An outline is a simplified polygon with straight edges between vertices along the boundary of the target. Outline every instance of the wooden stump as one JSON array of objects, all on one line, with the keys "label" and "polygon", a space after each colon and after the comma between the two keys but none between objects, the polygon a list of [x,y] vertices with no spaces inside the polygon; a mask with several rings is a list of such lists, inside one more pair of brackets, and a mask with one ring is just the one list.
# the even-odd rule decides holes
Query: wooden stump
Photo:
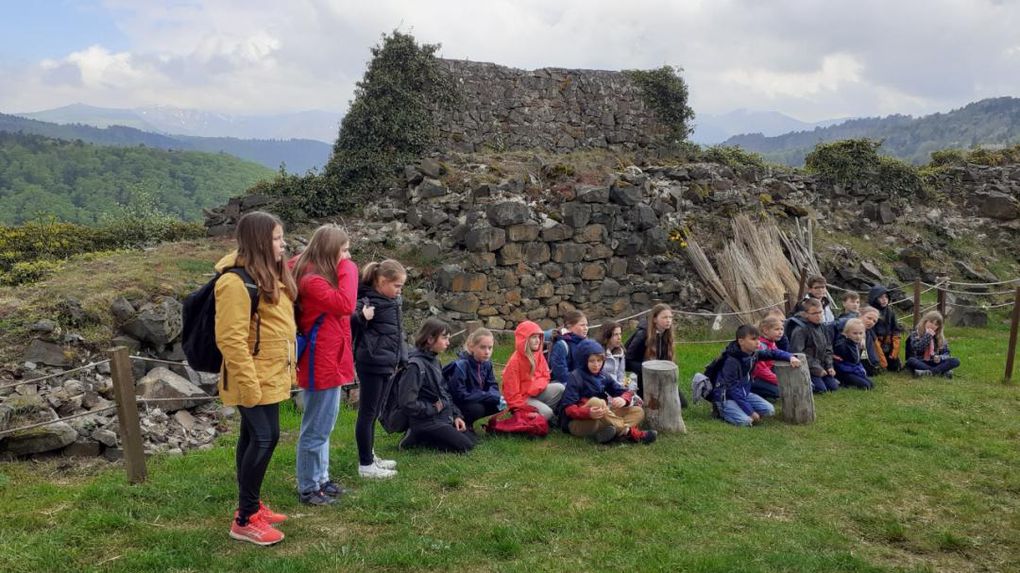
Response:
[{"label": "wooden stump", "polygon": [[678,369],[675,362],[660,360],[643,361],[642,374],[644,407],[649,427],[658,432],[686,433],[686,427],[682,415],[678,386]]},{"label": "wooden stump", "polygon": [[787,362],[774,362],[774,370],[779,382],[781,407],[783,420],[788,423],[795,424],[811,424],[815,419],[814,405],[810,375],[805,355],[799,353],[794,355],[802,362],[799,368],[792,368]]}]

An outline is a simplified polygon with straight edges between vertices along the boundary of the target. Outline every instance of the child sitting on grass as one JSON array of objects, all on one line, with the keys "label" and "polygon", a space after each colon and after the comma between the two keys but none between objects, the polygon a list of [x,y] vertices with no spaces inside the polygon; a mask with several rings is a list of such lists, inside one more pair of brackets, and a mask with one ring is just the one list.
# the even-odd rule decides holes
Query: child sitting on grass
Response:
[{"label": "child sitting on grass", "polygon": [[495,378],[491,358],[494,346],[494,337],[492,332],[484,328],[478,328],[470,333],[466,340],[464,350],[459,354],[457,359],[443,367],[444,379],[454,403],[462,413],[469,432],[473,432],[473,425],[476,420],[495,414],[501,410],[504,403]]},{"label": "child sitting on grass", "polygon": [[639,406],[629,406],[632,393],[602,372],[605,360],[603,347],[592,339],[586,339],[579,342],[575,348],[574,363],[578,366],[571,372],[561,403],[560,422],[564,431],[579,437],[589,437],[602,444],[625,437],[632,442],[653,443],[658,435],[654,430],[642,431],[638,426],[644,418],[644,410]]},{"label": "child sitting on grass", "polygon": [[833,349],[836,378],[843,385],[868,390],[873,389],[873,382],[868,378],[866,370],[862,363],[867,357],[865,345],[866,339],[864,322],[856,317],[847,320],[842,332],[838,337]]},{"label": "child sitting on grass", "polygon": [[759,349],[759,330],[752,325],[743,324],[737,329],[734,341],[730,342],[723,354],[724,361],[716,377],[715,386],[709,398],[723,419],[728,423],[739,426],[750,426],[774,414],[774,407],[760,396],[751,392],[751,373],[759,360],[773,360],[788,361],[794,367],[800,367],[800,361],[789,353],[779,350]]},{"label": "child sitting on grass", "polygon": [[[780,397],[778,380],[773,370],[773,360],[765,359],[756,361],[752,374],[750,391],[767,400],[774,400]],[[767,316],[759,322],[760,337],[758,350],[778,351],[777,343],[784,335],[784,327],[782,318],[775,316]]]},{"label": "child sitting on grass", "polygon": [[902,330],[898,324],[895,312],[890,303],[888,288],[880,284],[872,287],[869,292],[869,304],[879,311],[879,317],[874,327],[874,332],[879,345],[879,361],[881,368],[894,372],[899,371],[902,367],[900,350]]},{"label": "child sitting on grass", "polygon": [[880,358],[881,350],[874,332],[874,327],[878,320],[879,316],[878,310],[870,306],[863,306],[860,310],[860,318],[865,328],[865,344],[866,356],[862,356],[862,365],[869,377],[875,376],[881,372],[880,367]]},{"label": "child sitting on grass", "polygon": [[907,346],[907,365],[916,377],[936,375],[952,378],[952,370],[960,366],[960,360],[951,356],[948,344],[944,336],[943,327],[944,323],[942,315],[937,311],[930,311],[923,316],[916,328],[908,337]]},{"label": "child sitting on grass", "polygon": [[856,292],[848,291],[843,294],[842,301],[843,308],[844,310],[836,320],[839,321],[845,321],[854,318],[859,318],[860,304],[860,295]]},{"label": "child sitting on grass", "polygon": [[810,277],[807,282],[807,292],[794,311],[798,313],[803,312],[804,306],[804,302],[808,300],[815,300],[821,303],[823,312],[822,319],[822,324],[827,324],[832,323],[835,319],[832,307],[832,301],[828,294],[827,287],[827,282],[824,276],[818,275]]},{"label": "child sitting on grass", "polygon": [[810,298],[802,302],[803,311],[796,317],[791,319],[797,326],[792,332],[789,353],[804,353],[807,359],[814,393],[824,393],[828,391],[837,391],[839,384],[835,377],[832,354],[832,344],[822,323],[823,315],[822,303],[816,299]]}]

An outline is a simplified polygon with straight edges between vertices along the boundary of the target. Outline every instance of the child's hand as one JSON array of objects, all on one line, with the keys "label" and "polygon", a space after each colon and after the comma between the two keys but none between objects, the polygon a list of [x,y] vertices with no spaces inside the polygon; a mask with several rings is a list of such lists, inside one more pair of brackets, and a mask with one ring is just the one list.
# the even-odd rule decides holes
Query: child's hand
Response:
[{"label": "child's hand", "polygon": [[613,408],[620,408],[626,406],[626,401],[621,397],[612,397],[610,400],[610,406]]},{"label": "child's hand", "polygon": [[595,419],[597,420],[603,418],[606,414],[606,407],[594,406],[590,408],[590,415],[591,419]]},{"label": "child's hand", "polygon": [[935,335],[937,331],[935,327],[928,326],[925,330],[928,335],[933,336]]},{"label": "child's hand", "polygon": [[827,369],[828,376],[833,376],[834,378],[835,374],[836,374],[834,369],[832,368]]},{"label": "child's hand", "polygon": [[792,356],[789,362],[789,363],[791,367],[795,368],[799,368],[801,364],[801,361],[796,356]]},{"label": "child's hand", "polygon": [[443,408],[443,404],[441,400],[438,400],[433,404],[437,412],[441,412]]},{"label": "child's hand", "polygon": [[934,355],[932,358],[934,363],[938,365],[941,361],[941,356],[939,355]]},{"label": "child's hand", "polygon": [[371,321],[374,317],[374,306],[363,306],[362,313],[366,321]]},{"label": "child's hand", "polygon": [[458,417],[454,420],[454,424],[455,428],[458,432],[462,432],[466,431],[466,425],[463,419]]},{"label": "child's hand", "polygon": [[752,424],[757,423],[761,421],[761,417],[757,412],[753,412],[751,415]]}]

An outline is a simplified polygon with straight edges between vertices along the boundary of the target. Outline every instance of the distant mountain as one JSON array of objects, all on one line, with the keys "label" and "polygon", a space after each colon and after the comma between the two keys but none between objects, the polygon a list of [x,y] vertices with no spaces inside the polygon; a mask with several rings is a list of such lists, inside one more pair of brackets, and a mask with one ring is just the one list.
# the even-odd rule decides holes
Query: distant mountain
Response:
[{"label": "distant mountain", "polygon": [[245,139],[312,139],[332,144],[336,139],[342,114],[318,110],[280,114],[254,115],[234,115],[165,106],[154,106],[131,109],[103,108],[81,104],[73,104],[58,108],[29,113],[17,113],[21,117],[62,124],[83,124],[98,127],[121,125],[151,132],[204,137],[227,137]]},{"label": "distant mountain", "polygon": [[723,141],[724,145],[740,146],[746,150],[760,153],[771,161],[796,166],[803,165],[805,156],[819,143],[851,138],[870,138],[884,141],[881,152],[916,164],[928,163],[932,151],[951,148],[996,147],[1020,143],[1020,98],[1001,97],[981,100],[947,113],[939,113],[916,118],[905,115],[893,115],[882,118],[853,119],[835,125],[770,137],[761,133],[735,136]]},{"label": "distant mountain", "polygon": [[215,138],[203,137],[168,135],[140,130],[136,128],[117,125],[102,128],[79,124],[60,125],[12,115],[0,114],[0,132],[18,132],[68,140],[79,140],[100,145],[129,146],[142,145],[155,148],[216,153],[224,153],[255,162],[275,170],[284,164],[290,173],[303,173],[311,169],[324,167],[332,150],[330,145],[320,141],[305,139],[275,140],[257,140],[220,137]]},{"label": "distant mountain", "polygon": [[731,137],[739,134],[760,133],[766,136],[774,136],[794,131],[807,130],[845,121],[845,119],[828,120],[814,123],[808,123],[775,111],[756,111],[744,109],[739,109],[722,114],[697,114],[695,118],[695,128],[691,138],[695,143],[712,145],[720,143]]}]

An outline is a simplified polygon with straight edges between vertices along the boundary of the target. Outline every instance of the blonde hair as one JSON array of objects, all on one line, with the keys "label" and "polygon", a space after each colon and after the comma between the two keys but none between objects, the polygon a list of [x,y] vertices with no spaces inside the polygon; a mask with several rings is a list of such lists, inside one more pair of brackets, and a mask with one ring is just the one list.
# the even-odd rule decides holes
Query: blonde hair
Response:
[{"label": "blonde hair", "polygon": [[853,318],[846,321],[842,332],[845,336],[849,332],[852,327],[859,326],[862,330],[866,330],[863,321],[858,318]]},{"label": "blonde hair", "polygon": [[336,224],[325,224],[316,229],[311,238],[307,247],[302,253],[295,264],[294,271],[295,278],[300,279],[305,273],[314,273],[326,279],[334,288],[338,287],[336,267],[341,253],[350,241],[347,232]]},{"label": "blonde hair", "polygon": [[763,318],[759,323],[758,327],[761,332],[767,329],[771,329],[779,326],[783,326],[783,320],[776,316],[770,315]]},{"label": "blonde hair", "polygon": [[366,265],[362,273],[361,280],[362,284],[373,287],[377,286],[379,280],[384,279],[391,282],[406,278],[407,272],[401,263],[393,259],[387,259],[380,262],[371,262]]},{"label": "blonde hair", "polygon": [[935,335],[936,350],[940,349],[945,346],[944,329],[944,318],[942,314],[935,309],[924,314],[916,326],[916,332],[919,337],[925,334],[925,327],[928,322],[937,322],[938,326]]},{"label": "blonde hair", "polygon": [[481,339],[485,337],[495,338],[493,334],[488,328],[480,327],[470,333],[465,340],[465,349],[471,350],[470,348],[478,344]]},{"label": "blonde hair", "polygon": [[238,246],[235,265],[243,267],[257,284],[259,293],[263,299],[274,304],[279,303],[280,293],[279,283],[281,283],[291,299],[296,299],[297,295],[296,285],[288,266],[284,261],[274,259],[273,236],[276,227],[283,228],[283,224],[279,218],[267,212],[254,211],[246,214],[238,220],[235,233]]},{"label": "blonde hair", "polygon": [[530,339],[535,336],[541,336],[541,333],[537,333],[529,336],[526,340],[524,346],[524,355],[528,360],[530,364],[530,375],[534,376],[537,366],[537,362],[534,351],[531,348]]}]

